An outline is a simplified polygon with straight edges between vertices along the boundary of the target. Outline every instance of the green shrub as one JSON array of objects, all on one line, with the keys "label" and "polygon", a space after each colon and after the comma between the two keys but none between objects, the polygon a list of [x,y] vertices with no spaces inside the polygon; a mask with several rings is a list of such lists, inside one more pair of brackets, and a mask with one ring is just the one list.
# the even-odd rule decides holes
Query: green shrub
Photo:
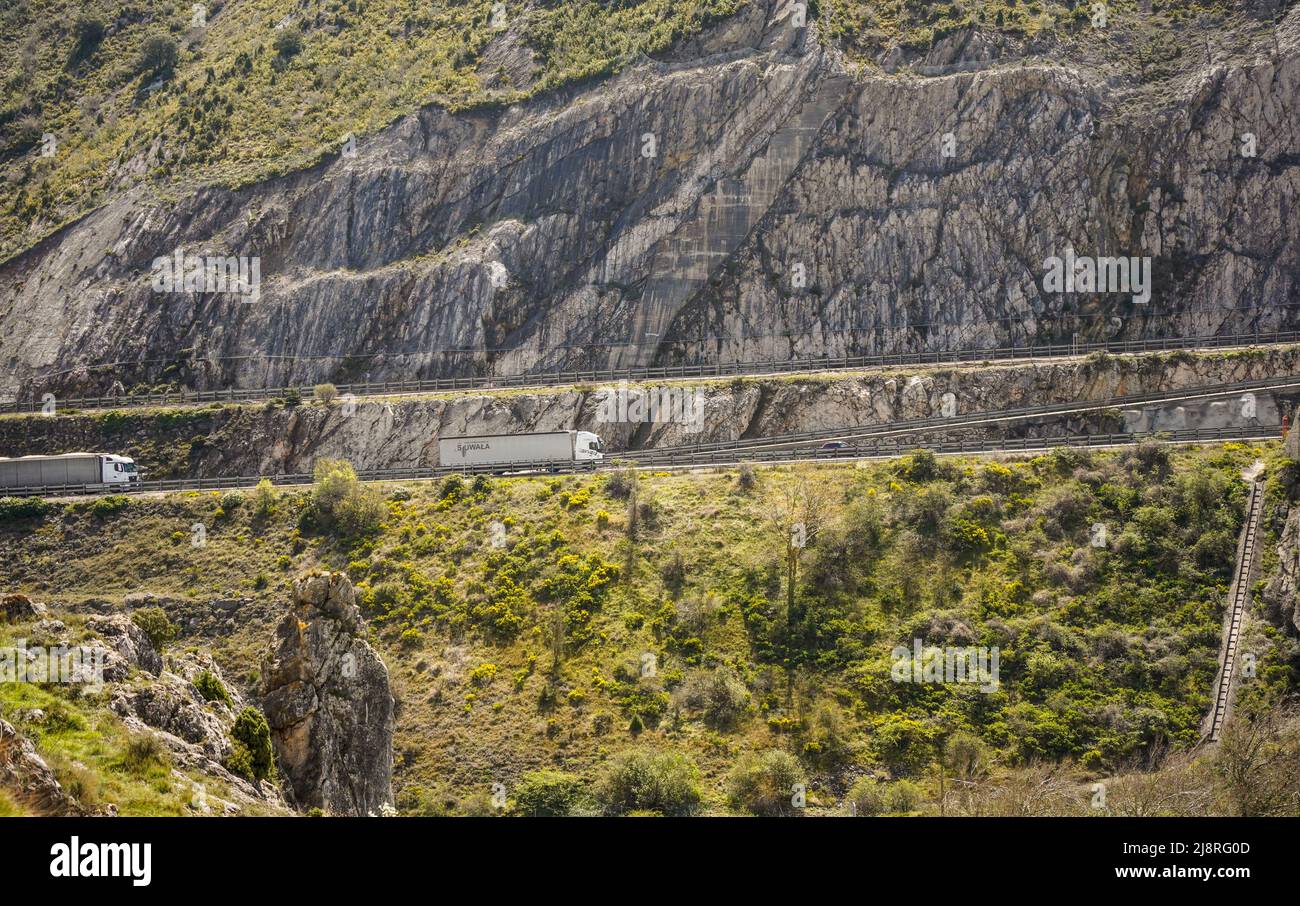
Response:
[{"label": "green shrub", "polygon": [[288,26],[278,31],[272,45],[277,55],[284,60],[288,60],[300,53],[303,47],[303,35],[301,29],[296,26]]},{"label": "green shrub", "polygon": [[611,498],[626,499],[631,493],[637,478],[635,472],[624,467],[610,472],[605,481],[603,492]]},{"label": "green shrub", "polygon": [[762,816],[790,816],[798,813],[795,803],[796,785],[805,783],[805,775],[802,767],[794,756],[782,750],[773,749],[760,753],[746,753],[737,764],[728,778],[729,800],[734,807]]},{"label": "green shrub", "polygon": [[515,790],[513,812],[518,815],[528,817],[566,817],[582,799],[585,785],[581,778],[571,774],[550,770],[542,770],[524,774]]},{"label": "green shrub", "polygon": [[496,664],[486,662],[478,665],[470,672],[469,678],[472,684],[479,686],[483,686],[490,685],[497,673],[499,668]]},{"label": "green shrub", "polygon": [[908,815],[918,810],[923,800],[922,790],[914,783],[906,780],[891,782],[881,782],[873,777],[863,777],[854,784],[848,796],[848,801],[855,815],[861,817],[872,817],[886,815]]},{"label": "green shrub", "polygon": [[146,39],[142,45],[136,69],[137,73],[150,77],[168,78],[173,71],[178,60],[179,53],[176,41],[168,35],[159,34]]},{"label": "green shrub", "polygon": [[251,753],[243,744],[233,743],[231,751],[225,761],[224,766],[233,773],[250,780],[255,780],[255,775]]},{"label": "green shrub", "polygon": [[43,517],[57,507],[40,497],[0,497],[0,522],[23,519]]},{"label": "green shrub", "polygon": [[751,491],[756,487],[757,483],[756,475],[752,465],[748,463],[742,463],[739,468],[737,474],[737,487],[741,490],[747,492]]},{"label": "green shrub", "polygon": [[164,610],[159,606],[141,608],[133,612],[131,616],[132,621],[143,631],[156,651],[161,652],[166,644],[176,637],[176,627],[172,624]]},{"label": "green shrub", "polygon": [[[251,780],[271,779],[274,772],[274,759],[269,728],[265,716],[256,708],[250,706],[244,708],[237,717],[231,732],[233,748],[227,767]],[[238,763],[243,770],[236,771],[233,763]]]},{"label": "green shrub", "polygon": [[733,668],[724,666],[707,673],[694,676],[685,685],[679,693],[680,702],[687,707],[700,711],[706,723],[720,729],[730,728],[747,708],[750,698],[749,692],[741,678]]},{"label": "green shrub", "polygon": [[348,535],[366,534],[377,530],[386,511],[385,504],[379,494],[363,485],[350,464],[343,460],[323,459],[316,463],[313,471],[314,481],[310,510],[312,517],[323,528],[334,528]]},{"label": "green shrub", "polygon": [[461,476],[457,474],[453,474],[447,476],[442,482],[439,489],[439,498],[443,500],[449,499],[453,501],[458,501],[464,496],[465,490],[465,484]]},{"label": "green shrub", "polygon": [[122,763],[128,772],[137,776],[147,776],[153,769],[167,766],[167,753],[155,735],[149,731],[130,737],[123,753]]},{"label": "green shrub", "polygon": [[852,753],[852,732],[844,711],[833,700],[823,699],[814,707],[803,735],[803,754],[810,761],[827,770],[837,769],[849,761]]},{"label": "green shrub", "polygon": [[323,383],[315,386],[313,391],[315,398],[327,406],[339,397],[339,393],[337,386],[331,383]]},{"label": "green shrub", "polygon": [[699,782],[701,774],[694,762],[685,754],[662,750],[630,750],[615,757],[597,787],[597,795],[605,810],[612,814],[623,814],[633,810],[652,811],[671,816],[688,816],[699,808],[702,798]]},{"label": "green shrub", "polygon": [[197,675],[193,684],[207,702],[220,701],[224,703],[229,707],[233,707],[233,702],[227,690],[218,678],[209,671],[204,670]]},{"label": "green shrub", "polygon": [[936,455],[931,451],[924,449],[918,449],[909,455],[900,460],[896,468],[899,474],[910,482],[925,482],[935,479],[940,473],[940,467]]},{"label": "green shrub", "polygon": [[103,21],[91,15],[82,15],[76,21],[73,29],[75,43],[68,62],[74,64],[86,59],[98,48],[103,39],[105,32],[105,25]]},{"label": "green shrub", "polygon": [[129,500],[126,496],[118,495],[112,495],[95,500],[89,507],[89,513],[98,518],[105,518],[121,511],[129,505]]},{"label": "green shrub", "polygon": [[271,480],[264,478],[258,482],[253,492],[253,502],[254,514],[259,517],[266,517],[274,511],[276,496]]}]

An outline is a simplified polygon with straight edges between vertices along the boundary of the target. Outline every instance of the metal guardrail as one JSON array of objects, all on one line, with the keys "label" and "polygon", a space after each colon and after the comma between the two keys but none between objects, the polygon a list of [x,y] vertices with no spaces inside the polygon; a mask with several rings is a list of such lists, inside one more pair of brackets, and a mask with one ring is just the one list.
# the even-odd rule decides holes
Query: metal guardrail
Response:
[{"label": "metal guardrail", "polygon": [[741,458],[718,451],[701,456],[670,454],[651,460],[638,460],[631,464],[639,467],[731,465],[741,462],[778,462],[792,459],[817,460],[880,458],[896,457],[921,448],[937,453],[947,454],[1036,451],[1058,447],[1098,447],[1128,445],[1150,440],[1172,443],[1191,443],[1240,439],[1269,440],[1279,436],[1281,425],[1262,425],[1245,427],[1181,429],[1172,431],[1070,435],[1001,439],[974,439],[962,437],[921,444],[910,438],[890,438],[844,450],[809,450],[800,455],[788,450],[735,451],[748,454]]},{"label": "metal guardrail", "polygon": [[[1158,432],[1118,433],[1007,439],[976,439],[960,438],[922,445],[904,438],[892,438],[847,450],[821,451],[760,450],[741,457],[746,451],[711,451],[703,456],[664,452],[652,458],[632,462],[613,458],[600,463],[514,463],[451,467],[418,467],[357,471],[358,477],[366,482],[435,479],[449,475],[573,473],[614,469],[630,465],[639,468],[684,468],[737,465],[743,462],[773,463],[791,461],[825,461],[896,457],[923,447],[935,453],[948,454],[1039,451],[1059,447],[1100,447],[1130,445],[1151,439],[1167,443],[1191,443],[1233,440],[1269,440],[1278,436],[1281,424],[1230,428],[1203,428]],[[139,482],[126,488],[105,488],[97,486],[72,486],[11,488],[0,491],[2,496],[72,496],[103,493],[120,494],[196,490],[249,489],[265,478],[278,486],[311,485],[314,476],[304,473],[197,479],[169,479]]]},{"label": "metal guardrail", "polygon": [[[720,378],[756,374],[787,374],[883,367],[1005,361],[1085,355],[1097,352],[1133,353],[1222,348],[1300,343],[1300,330],[1211,336],[1000,347],[980,349],[811,358],[782,361],[760,361],[614,369],[600,369],[493,376],[468,376],[402,381],[337,384],[339,393],[358,397],[457,390],[502,389],[629,381]],[[98,409],[223,402],[252,402],[283,398],[294,393],[307,400],[314,392],[308,385],[257,389],[181,390],[173,392],[91,397],[72,397],[56,401],[61,408]],[[0,401],[0,413],[40,412],[44,403],[39,400],[19,401]]]},{"label": "metal guardrail", "polygon": [[704,453],[714,449],[751,449],[834,439],[851,440],[900,434],[915,435],[1004,421],[1012,421],[1047,416],[1100,411],[1124,406],[1199,399],[1255,391],[1273,391],[1290,388],[1300,388],[1300,377],[1290,376],[1256,381],[1232,382],[1141,394],[1132,394],[1100,400],[1060,403],[1004,410],[990,410],[959,416],[906,420],[884,424],[845,427],[771,437],[712,442],[656,449],[629,451],[618,456],[638,460],[664,450],[679,450],[685,453]]}]

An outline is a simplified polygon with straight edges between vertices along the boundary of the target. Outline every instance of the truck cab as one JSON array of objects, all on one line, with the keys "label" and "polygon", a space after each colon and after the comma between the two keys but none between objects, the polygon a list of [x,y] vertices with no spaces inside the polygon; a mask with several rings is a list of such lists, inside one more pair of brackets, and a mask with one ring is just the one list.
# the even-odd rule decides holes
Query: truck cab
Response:
[{"label": "truck cab", "polygon": [[101,464],[104,484],[131,484],[139,481],[139,471],[132,458],[109,454],[101,456]]},{"label": "truck cab", "polygon": [[577,431],[574,446],[574,455],[575,461],[600,462],[603,458],[603,447],[600,437],[592,432],[582,431]]}]

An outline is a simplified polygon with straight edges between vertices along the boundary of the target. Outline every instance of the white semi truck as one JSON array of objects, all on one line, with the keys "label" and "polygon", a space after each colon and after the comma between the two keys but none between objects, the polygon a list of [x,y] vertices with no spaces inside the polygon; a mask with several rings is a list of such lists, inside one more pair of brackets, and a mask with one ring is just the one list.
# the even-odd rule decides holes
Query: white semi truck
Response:
[{"label": "white semi truck", "polygon": [[536,466],[580,465],[587,464],[592,468],[603,459],[601,438],[593,432],[571,430],[545,433],[446,437],[439,438],[440,464],[446,468],[498,466],[525,468]]},{"label": "white semi truck", "polygon": [[139,481],[139,472],[132,458],[110,454],[94,453],[71,453],[46,456],[33,455],[14,458],[0,458],[0,495],[7,490],[37,490],[49,488],[81,488],[103,490],[127,487]]}]

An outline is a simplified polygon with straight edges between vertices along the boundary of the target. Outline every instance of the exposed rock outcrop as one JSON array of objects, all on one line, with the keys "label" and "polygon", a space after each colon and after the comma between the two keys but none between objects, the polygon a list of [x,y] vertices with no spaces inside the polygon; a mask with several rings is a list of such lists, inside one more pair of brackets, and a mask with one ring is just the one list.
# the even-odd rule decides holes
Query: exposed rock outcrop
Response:
[{"label": "exposed rock outcrop", "polygon": [[1292,505],[1278,542],[1276,568],[1265,587],[1263,595],[1270,621],[1286,630],[1290,635],[1300,635],[1300,577],[1300,506]]},{"label": "exposed rock outcrop", "polygon": [[[360,141],[356,154],[239,189],[205,186],[177,199],[137,186],[0,267],[0,395],[84,391],[173,379],[204,388],[696,361],[734,361],[918,349],[941,350],[1086,338],[1184,335],[1296,327],[1300,245],[1289,214],[1299,206],[1300,114],[1300,8],[1292,7],[1275,29],[1245,29],[1236,45],[1185,53],[1176,72],[1119,90],[1106,68],[1065,54],[1008,62],[974,29],[937,43],[918,72],[951,72],[930,77],[852,68],[817,33],[792,21],[789,3],[756,3],[660,60],[646,60],[619,75],[509,106],[454,113],[431,105]],[[260,258],[262,285],[258,303],[219,293],[157,293],[149,286],[152,261],[177,251]],[[1079,256],[1149,256],[1153,262],[1150,300],[1120,292],[1065,294],[1044,289],[1044,261],[1069,249]],[[139,366],[93,369],[93,363],[140,362]]]},{"label": "exposed rock outcrop", "polygon": [[0,618],[8,621],[32,618],[39,618],[45,615],[47,609],[45,604],[33,601],[27,595],[19,593],[3,595],[0,599]]},{"label": "exposed rock outcrop", "polygon": [[86,812],[76,800],[64,790],[46,763],[36,751],[34,745],[8,722],[0,718],[0,786],[14,792],[24,804],[43,815],[68,816],[81,816]]},{"label": "exposed rock outcrop", "polygon": [[263,667],[264,705],[279,763],[296,805],[342,815],[369,815],[392,803],[394,704],[386,666],[362,636],[363,624],[350,580],[342,573],[308,575],[296,581],[290,609],[278,627],[273,649]]},{"label": "exposed rock outcrop", "polygon": [[[247,705],[238,690],[226,681],[215,661],[206,653],[187,652],[175,658],[168,657],[170,667],[155,678],[141,678],[113,686],[110,706],[130,730],[153,733],[168,749],[177,765],[204,773],[225,782],[236,797],[271,806],[283,806],[283,798],[274,783],[266,780],[256,782],[230,772],[224,764],[232,749],[230,733],[237,714]],[[207,700],[195,683],[201,673],[207,673],[224,689],[229,702],[218,698]],[[238,811],[238,804],[226,803],[226,811]]]},{"label": "exposed rock outcrop", "polygon": [[163,671],[163,660],[143,630],[132,621],[130,617],[122,614],[115,615],[90,617],[86,623],[87,628],[104,639],[118,655],[128,663],[156,676]]},{"label": "exposed rock outcrop", "polygon": [[[704,415],[698,430],[680,421],[648,424],[604,421],[601,411],[619,386],[425,398],[365,399],[348,406],[306,405],[291,409],[260,405],[190,410],[165,417],[130,411],[108,420],[93,414],[0,419],[0,449],[9,455],[111,448],[134,454],[149,478],[309,472],[318,457],[341,457],[363,470],[437,465],[439,436],[583,429],[601,434],[608,452],[771,436],[845,426],[886,424],[902,419],[938,416],[949,393],[959,413],[1078,401],[1260,379],[1300,371],[1300,345],[1238,351],[1094,357],[1068,361],[880,370],[869,372],[680,383],[673,385],[699,393]],[[1201,410],[1123,413],[1124,422],[1108,430],[1194,428],[1242,416],[1242,408],[1217,401]],[[132,594],[126,601],[128,607],[158,604],[187,632],[220,628],[241,602],[226,601],[187,605],[177,600]],[[1278,421],[1271,394],[1259,393],[1255,417],[1261,425]],[[1032,428],[1051,434],[1051,426],[1010,423],[1001,430],[1015,437]]]},{"label": "exposed rock outcrop", "polygon": [[13,791],[29,807],[42,815],[83,816],[87,811],[62,787],[31,741],[5,720],[0,720],[0,786]]}]

